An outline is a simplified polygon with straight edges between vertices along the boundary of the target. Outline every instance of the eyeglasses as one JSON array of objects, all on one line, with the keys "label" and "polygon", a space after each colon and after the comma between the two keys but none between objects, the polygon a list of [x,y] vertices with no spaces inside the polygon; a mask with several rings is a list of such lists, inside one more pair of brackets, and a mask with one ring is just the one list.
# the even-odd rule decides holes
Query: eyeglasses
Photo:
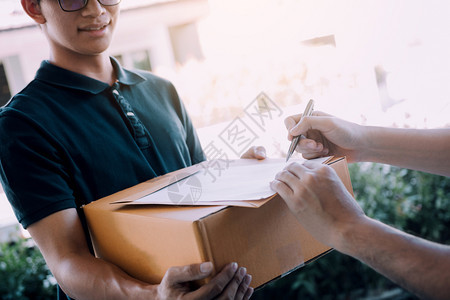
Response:
[{"label": "eyeglasses", "polygon": [[[68,12],[72,12],[80,10],[84,8],[87,4],[89,0],[58,0],[60,6],[62,10]],[[98,2],[104,6],[113,6],[118,4],[122,1],[120,0],[97,0]]]}]

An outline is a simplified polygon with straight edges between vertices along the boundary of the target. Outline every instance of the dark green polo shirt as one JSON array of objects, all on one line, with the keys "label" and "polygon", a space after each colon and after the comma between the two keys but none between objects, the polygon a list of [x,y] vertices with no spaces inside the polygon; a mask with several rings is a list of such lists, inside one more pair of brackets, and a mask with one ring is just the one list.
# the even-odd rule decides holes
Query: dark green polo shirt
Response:
[{"label": "dark green polo shirt", "polygon": [[133,72],[122,68],[115,59],[111,59],[119,81],[112,86],[88,77],[57,67],[44,60],[32,82],[0,110],[0,177],[6,194],[20,223],[25,227],[55,212],[85,204],[157,176],[203,161],[205,157],[191,121],[172,84],[147,72],[139,71]]}]

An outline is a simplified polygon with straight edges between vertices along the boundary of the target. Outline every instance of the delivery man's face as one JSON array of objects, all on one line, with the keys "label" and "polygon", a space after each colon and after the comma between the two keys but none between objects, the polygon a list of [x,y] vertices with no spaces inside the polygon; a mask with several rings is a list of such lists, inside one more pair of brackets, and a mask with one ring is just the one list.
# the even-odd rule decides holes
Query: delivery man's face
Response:
[{"label": "delivery man's face", "polygon": [[89,0],[85,6],[79,10],[70,12],[64,11],[60,6],[57,0],[40,0],[41,11],[45,19],[45,23],[41,26],[50,43],[53,51],[58,51],[63,53],[68,51],[73,54],[92,55],[101,53],[109,47],[117,20],[119,13],[119,5],[104,6],[98,0]]}]

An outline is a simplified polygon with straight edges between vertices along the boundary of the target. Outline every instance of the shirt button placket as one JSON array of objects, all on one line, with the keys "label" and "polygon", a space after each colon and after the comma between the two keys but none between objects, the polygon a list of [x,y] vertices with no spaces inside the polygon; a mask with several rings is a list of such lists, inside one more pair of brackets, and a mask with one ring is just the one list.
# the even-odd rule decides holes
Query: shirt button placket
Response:
[{"label": "shirt button placket", "polygon": [[149,146],[149,141],[146,134],[144,126],[135,114],[131,106],[127,100],[123,96],[122,97],[117,89],[117,82],[112,91],[113,96],[120,106],[130,122],[133,128],[135,135],[135,139],[138,144],[140,148],[145,148]]}]

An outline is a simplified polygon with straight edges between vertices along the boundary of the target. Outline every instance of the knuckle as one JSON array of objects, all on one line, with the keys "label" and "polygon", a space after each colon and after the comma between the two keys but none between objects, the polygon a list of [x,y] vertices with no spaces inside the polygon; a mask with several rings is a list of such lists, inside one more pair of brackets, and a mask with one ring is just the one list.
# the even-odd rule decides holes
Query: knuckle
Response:
[{"label": "knuckle", "polygon": [[242,281],[243,276],[242,276],[239,274],[237,274],[233,279],[233,280],[235,284],[240,285]]},{"label": "knuckle", "polygon": [[231,280],[232,277],[233,279],[234,274],[235,276],[236,271],[233,271],[232,268],[227,268],[226,273],[228,279]]},{"label": "knuckle", "polygon": [[318,170],[318,174],[325,177],[330,177],[332,176],[334,171],[331,167],[326,165],[322,165]]},{"label": "knuckle", "polygon": [[238,289],[237,294],[240,295],[244,295],[247,289],[246,286],[241,285]]},{"label": "knuckle", "polygon": [[300,199],[302,194],[303,195],[307,190],[306,187],[302,184],[299,184],[295,186],[294,189],[295,194],[296,194],[300,195]]},{"label": "knuckle", "polygon": [[277,172],[276,178],[281,179],[286,178],[288,174],[288,171],[287,170],[284,170],[280,171],[278,174]]},{"label": "knuckle", "polygon": [[211,287],[211,294],[216,295],[221,294],[224,288],[224,287],[221,283],[217,283]]},{"label": "knuckle", "polygon": [[198,271],[197,273],[197,267],[194,265],[188,265],[190,266],[185,266],[183,271],[188,274],[188,275],[192,277],[193,276],[197,275]]},{"label": "knuckle", "polygon": [[293,122],[295,125],[295,122],[292,117],[288,117],[284,119],[284,123],[285,127],[289,130],[292,126]]},{"label": "knuckle", "polygon": [[239,287],[237,291],[237,294],[244,295],[246,292],[249,286],[249,282],[244,279],[244,280]]},{"label": "knuckle", "polygon": [[279,175],[277,173],[274,178],[270,183],[270,186],[274,188],[278,188],[280,183]]},{"label": "knuckle", "polygon": [[176,267],[170,267],[166,272],[166,276],[167,278],[171,278],[175,275],[176,271]]},{"label": "knuckle", "polygon": [[235,296],[233,292],[230,290],[228,290],[224,295],[225,299],[234,299],[234,295]]},{"label": "knuckle", "polygon": [[302,181],[305,183],[305,187],[306,186],[313,181],[313,177],[314,175],[308,172],[309,173],[305,173],[302,177]]},{"label": "knuckle", "polygon": [[308,192],[308,190],[307,186],[302,184],[303,185],[300,185],[298,186],[299,190],[300,193],[304,194]]},{"label": "knuckle", "polygon": [[292,162],[290,163],[289,163],[285,169],[291,170],[294,169],[297,164],[296,162]]}]

